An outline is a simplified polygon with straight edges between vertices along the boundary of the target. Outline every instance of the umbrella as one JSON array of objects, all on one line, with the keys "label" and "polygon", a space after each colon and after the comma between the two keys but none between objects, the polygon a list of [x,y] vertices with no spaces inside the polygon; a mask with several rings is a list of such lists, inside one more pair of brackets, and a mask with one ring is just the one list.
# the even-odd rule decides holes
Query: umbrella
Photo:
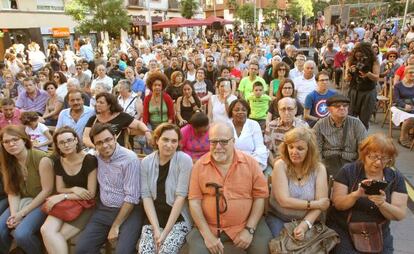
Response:
[{"label": "umbrella", "polygon": [[233,22],[233,21],[228,20],[214,16],[211,16],[209,17],[204,20],[208,25],[212,25],[215,22],[220,22],[221,25],[230,24],[234,23]]},{"label": "umbrella", "polygon": [[180,17],[176,17],[153,25],[153,28],[159,28],[178,27],[188,27],[205,25],[205,23],[204,21],[189,19],[184,18]]}]

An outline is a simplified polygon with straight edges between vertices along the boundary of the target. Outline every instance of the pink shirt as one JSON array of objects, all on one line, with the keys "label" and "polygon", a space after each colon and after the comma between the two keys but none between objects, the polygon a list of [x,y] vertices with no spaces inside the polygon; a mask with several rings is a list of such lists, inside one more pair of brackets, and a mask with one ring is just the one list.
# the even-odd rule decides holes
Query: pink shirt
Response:
[{"label": "pink shirt", "polygon": [[15,108],[14,114],[12,118],[8,119],[5,118],[4,114],[0,113],[0,127],[1,129],[7,126],[8,125],[17,125],[21,124],[20,117],[21,113],[19,109]]},{"label": "pink shirt", "polygon": [[193,160],[200,158],[200,157],[208,152],[209,152],[210,147],[209,142],[208,131],[207,131],[203,134],[199,136],[195,134],[194,128],[189,124],[185,125],[181,130],[182,137],[181,144],[182,151],[189,155],[190,155]]}]

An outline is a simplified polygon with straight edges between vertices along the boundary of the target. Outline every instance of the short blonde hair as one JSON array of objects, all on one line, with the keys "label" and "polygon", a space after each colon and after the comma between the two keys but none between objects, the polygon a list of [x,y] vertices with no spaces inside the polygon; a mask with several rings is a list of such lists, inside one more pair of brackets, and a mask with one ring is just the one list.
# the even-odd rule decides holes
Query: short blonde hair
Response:
[{"label": "short blonde hair", "polygon": [[306,156],[303,162],[303,166],[300,173],[302,175],[309,175],[311,172],[316,170],[319,166],[321,162],[320,154],[318,148],[315,134],[313,130],[309,128],[305,127],[297,127],[287,132],[284,137],[284,141],[279,146],[279,151],[281,159],[286,163],[287,167],[287,174],[290,178],[296,176],[294,170],[294,166],[290,158],[288,150],[288,145],[294,143],[298,141],[303,141],[307,143],[308,149]]}]

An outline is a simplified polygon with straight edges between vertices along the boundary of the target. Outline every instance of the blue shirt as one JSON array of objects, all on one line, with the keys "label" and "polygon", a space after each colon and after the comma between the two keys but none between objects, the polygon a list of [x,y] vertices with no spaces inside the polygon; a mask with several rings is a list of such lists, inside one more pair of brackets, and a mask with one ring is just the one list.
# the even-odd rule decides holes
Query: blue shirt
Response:
[{"label": "blue shirt", "polygon": [[44,114],[46,106],[47,100],[49,99],[49,95],[46,91],[37,89],[36,93],[36,97],[34,98],[29,97],[25,91],[19,95],[15,104],[17,108],[21,109],[24,111],[32,111],[37,112],[41,114]]},{"label": "blue shirt", "polygon": [[141,79],[138,78],[134,80],[134,81],[131,85],[131,90],[135,93],[141,92],[141,98],[142,100],[145,96],[145,82]]},{"label": "blue shirt", "polygon": [[94,55],[92,46],[90,44],[86,44],[80,47],[80,53],[79,51],[80,57],[84,58],[89,62],[93,61],[94,59]]},{"label": "blue shirt", "polygon": [[329,90],[323,95],[319,94],[316,90],[314,90],[306,96],[305,103],[305,109],[310,109],[310,115],[313,116],[320,118],[326,117],[329,113],[328,108],[326,104],[326,100],[336,94],[336,92],[331,90]]},{"label": "blue shirt", "polygon": [[70,113],[71,109],[70,108],[62,110],[59,115],[58,120],[56,127],[57,129],[62,127],[64,126],[68,126],[74,129],[81,140],[83,136],[83,132],[87,123],[90,118],[91,117],[95,115],[95,111],[92,107],[84,106],[84,109],[82,114],[77,122],[73,119]]}]

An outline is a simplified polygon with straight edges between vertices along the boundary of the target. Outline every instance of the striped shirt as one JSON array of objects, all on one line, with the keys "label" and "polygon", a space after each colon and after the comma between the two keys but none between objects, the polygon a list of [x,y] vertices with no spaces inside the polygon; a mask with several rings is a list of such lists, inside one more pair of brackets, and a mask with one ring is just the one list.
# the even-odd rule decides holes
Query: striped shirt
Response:
[{"label": "striped shirt", "polygon": [[[313,128],[316,133],[318,145],[322,155],[322,159],[332,155],[336,155],[341,154],[342,158],[349,161],[353,161],[357,159],[358,155],[358,146],[361,141],[367,136],[367,131],[362,122],[357,118],[351,116],[347,116],[344,122],[341,127],[336,127],[331,117],[326,117],[321,119],[317,122]],[[340,151],[342,146],[342,142],[344,133],[344,124],[348,124],[344,148],[342,152]]]},{"label": "striped shirt", "polygon": [[135,153],[117,144],[114,153],[108,161],[103,160],[101,156],[97,156],[98,162],[98,171],[97,176],[100,189],[100,197],[102,204],[108,207],[113,207],[120,208],[124,202],[135,204],[139,204],[140,194],[140,175],[141,165],[139,160]]}]

